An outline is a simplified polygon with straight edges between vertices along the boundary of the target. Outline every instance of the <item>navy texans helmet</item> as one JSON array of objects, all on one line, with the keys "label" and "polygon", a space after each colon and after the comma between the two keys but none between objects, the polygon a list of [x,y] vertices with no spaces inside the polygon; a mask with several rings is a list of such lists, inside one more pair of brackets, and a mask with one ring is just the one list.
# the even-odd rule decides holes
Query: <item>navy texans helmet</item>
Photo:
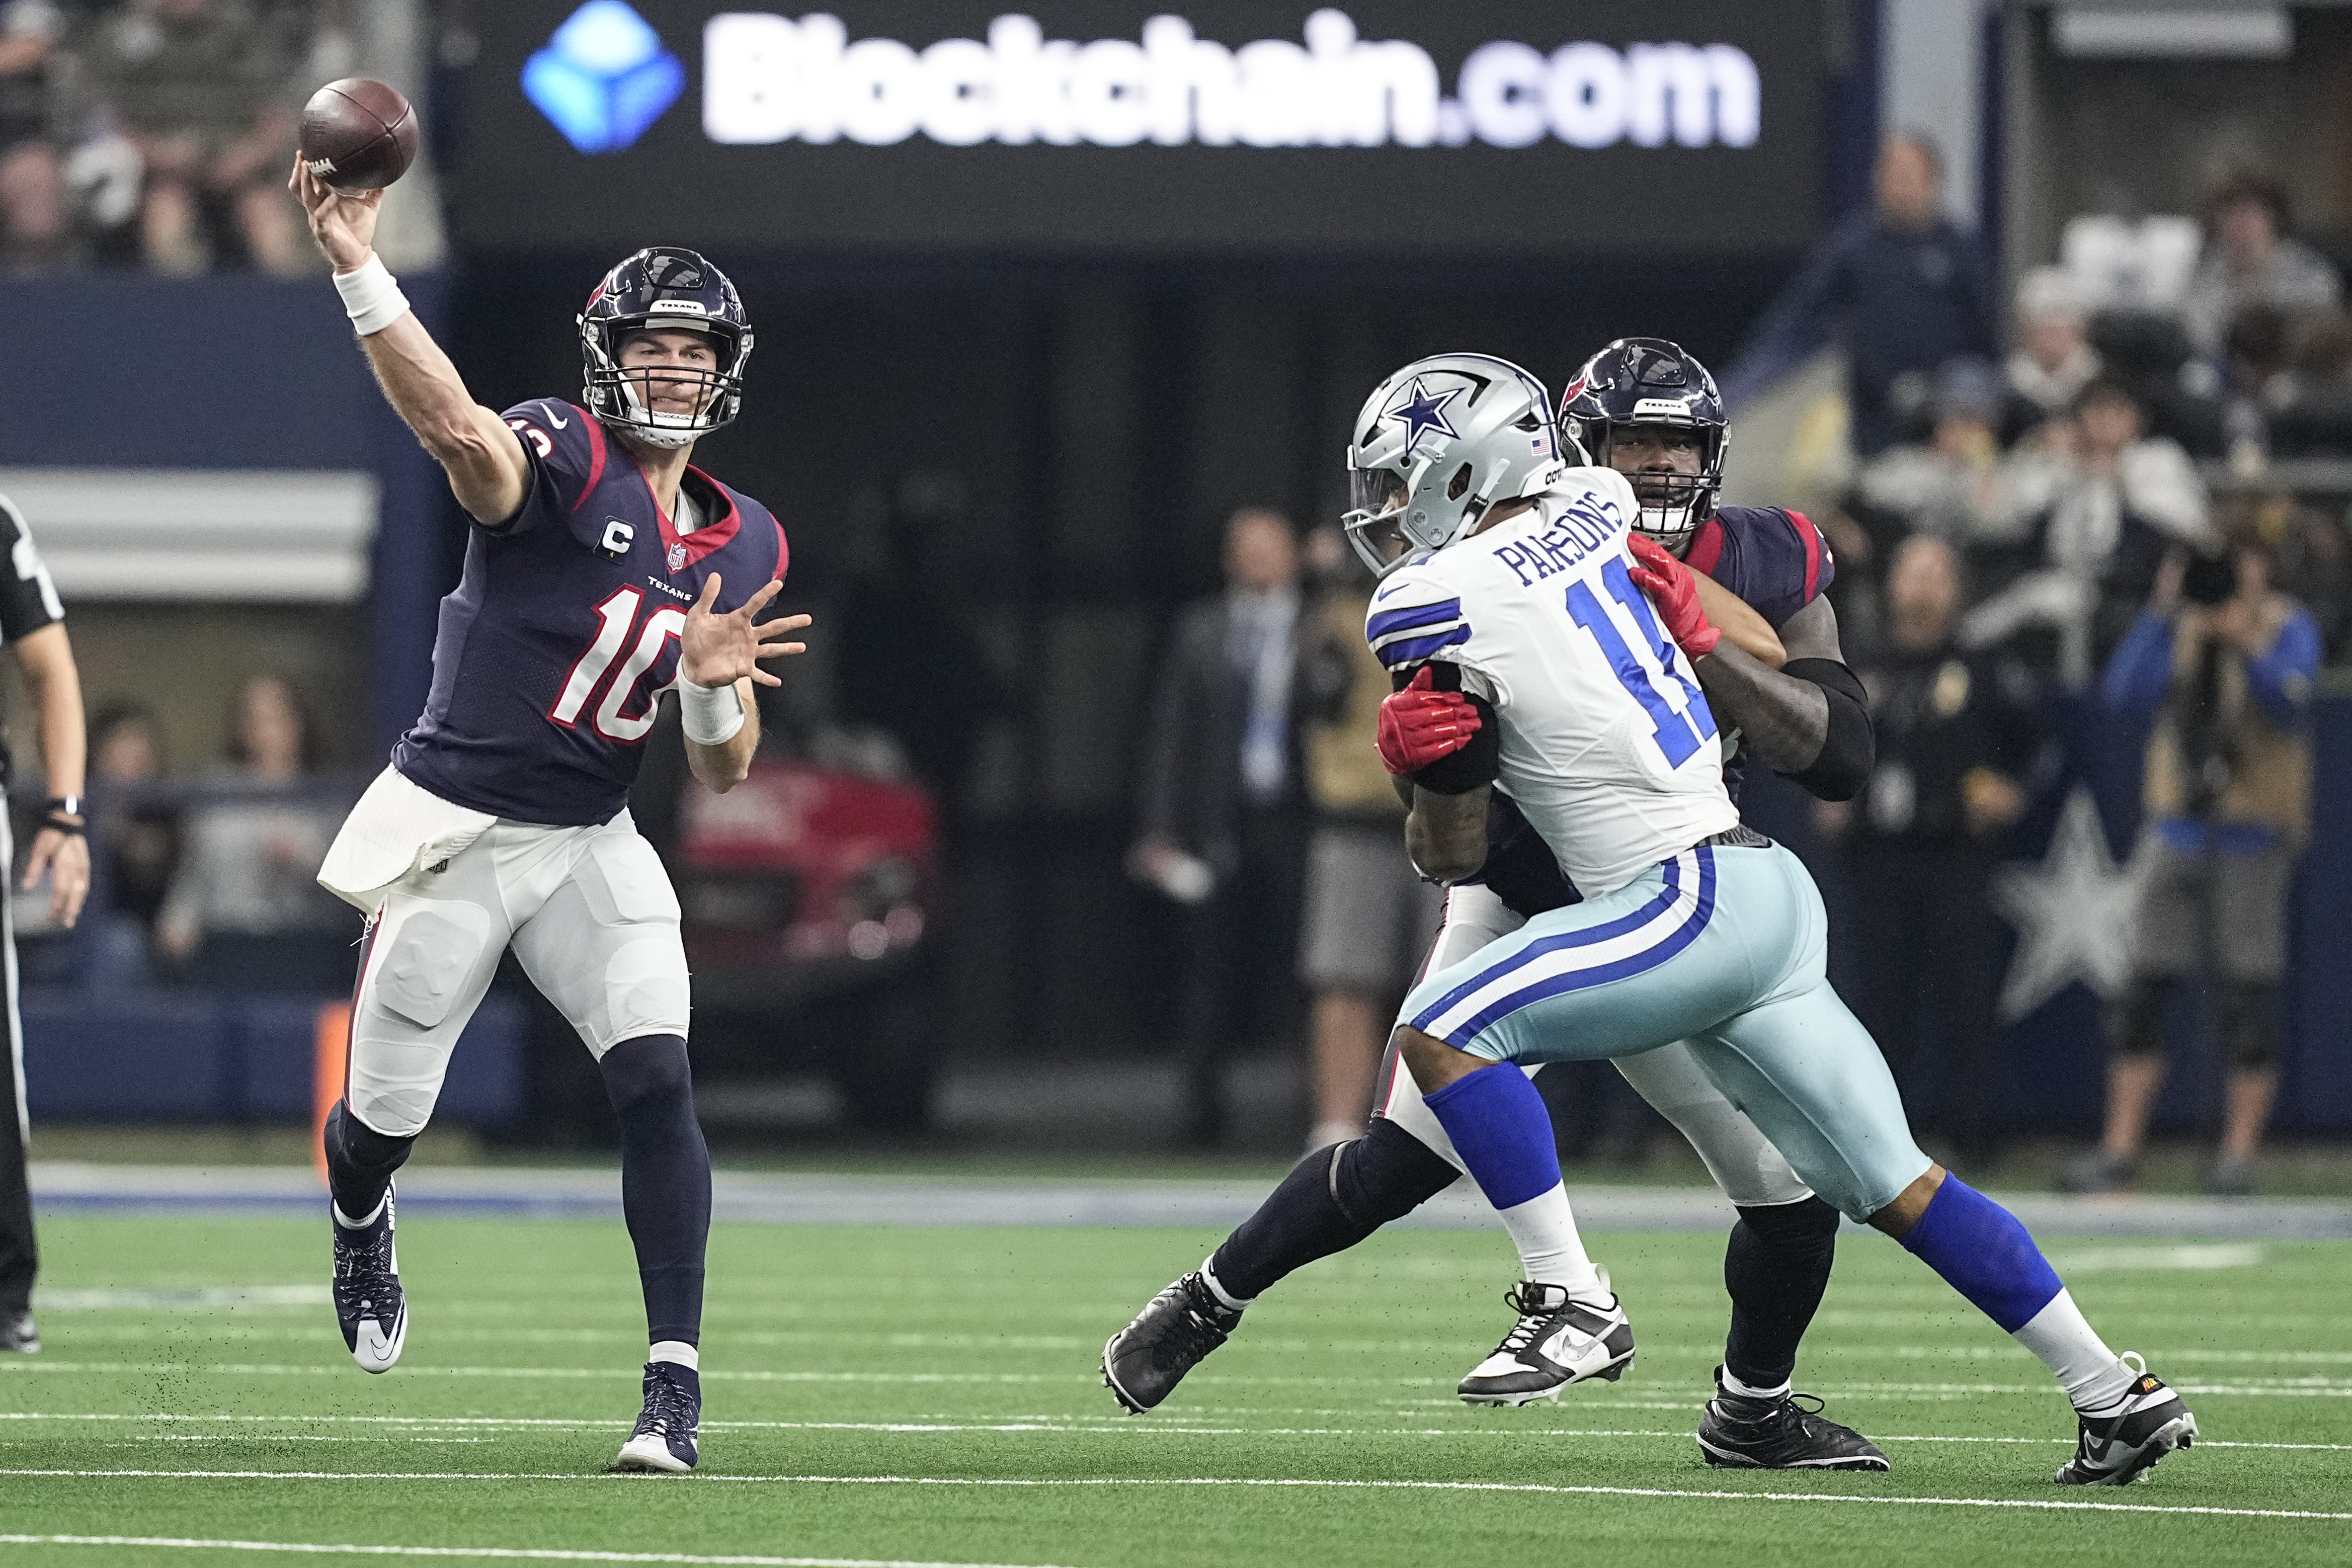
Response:
[{"label": "navy texans helmet", "polygon": [[1636,528],[1678,553],[1716,510],[1728,444],[1727,415],[1712,376],[1701,362],[1673,342],[1656,338],[1624,338],[1611,342],[1589,359],[1563,394],[1559,417],[1563,434],[1573,435],[1597,465],[1611,466],[1613,440],[1619,431],[1633,425],[1669,425],[1694,432],[1699,464],[1693,475],[1656,471],[1627,473],[1642,508]]},{"label": "navy texans helmet", "polygon": [[[743,371],[753,346],[753,335],[737,291],[726,276],[694,250],[656,246],[640,250],[611,268],[577,319],[583,343],[585,406],[599,419],[653,446],[682,447],[733,421],[740,408]],[[697,371],[679,367],[625,371],[618,359],[626,334],[648,329],[698,331],[711,337],[716,369]],[[699,378],[703,390],[693,413],[656,412],[646,399],[646,383],[656,374],[667,382]]]}]

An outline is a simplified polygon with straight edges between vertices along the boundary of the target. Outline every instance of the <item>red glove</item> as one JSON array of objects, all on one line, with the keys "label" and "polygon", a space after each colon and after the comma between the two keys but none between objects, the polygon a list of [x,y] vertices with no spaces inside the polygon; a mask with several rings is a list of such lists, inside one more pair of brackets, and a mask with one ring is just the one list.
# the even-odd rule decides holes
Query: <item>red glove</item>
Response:
[{"label": "red glove", "polygon": [[1696,575],[1685,563],[1647,537],[1635,533],[1629,535],[1629,545],[1635,562],[1629,574],[1653,601],[1670,635],[1693,661],[1714,651],[1723,635],[1708,620],[1698,597]]},{"label": "red glove", "polygon": [[1474,705],[1459,692],[1433,690],[1433,670],[1425,664],[1407,686],[1390,695],[1381,705],[1377,745],[1386,768],[1393,775],[1408,775],[1466,746],[1483,723]]}]

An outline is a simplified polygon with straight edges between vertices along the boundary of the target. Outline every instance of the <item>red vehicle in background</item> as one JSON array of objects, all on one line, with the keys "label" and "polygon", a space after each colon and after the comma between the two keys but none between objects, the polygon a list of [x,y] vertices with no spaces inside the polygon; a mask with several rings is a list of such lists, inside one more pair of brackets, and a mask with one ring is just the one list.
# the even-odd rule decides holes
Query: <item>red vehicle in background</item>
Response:
[{"label": "red vehicle in background", "polygon": [[929,1016],[939,879],[937,811],[928,792],[917,786],[792,760],[755,759],[746,780],[723,795],[696,789],[685,791],[672,869],[682,909],[684,944],[693,976],[698,1050],[709,1040],[723,1073],[757,1064],[813,1065],[835,1083],[851,1121],[868,1131],[914,1131],[925,1124],[935,1072]]}]

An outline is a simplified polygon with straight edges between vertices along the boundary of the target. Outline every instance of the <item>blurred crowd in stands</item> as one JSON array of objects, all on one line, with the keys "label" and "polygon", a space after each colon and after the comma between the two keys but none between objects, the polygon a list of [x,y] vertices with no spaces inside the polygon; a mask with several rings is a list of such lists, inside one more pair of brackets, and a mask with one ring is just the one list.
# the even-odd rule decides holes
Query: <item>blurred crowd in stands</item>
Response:
[{"label": "blurred crowd in stands", "polygon": [[2215,185],[2200,222],[2185,217],[2080,216],[2066,225],[2058,260],[2022,271],[2004,318],[1977,245],[1941,213],[1936,153],[1917,140],[1896,138],[1881,156],[1875,206],[1838,228],[1772,310],[1724,383],[1735,408],[1829,340],[1845,350],[1850,435],[1857,466],[1841,500],[1817,518],[1839,553],[1844,614],[1870,625],[1894,549],[1914,533],[1938,537],[1957,552],[1968,582],[1963,643],[2017,651],[2037,675],[2086,690],[2150,591],[2167,551],[2258,539],[2318,620],[2327,653],[2340,653],[2347,626],[2344,528],[2313,499],[2352,492],[2340,477],[2295,476],[2292,459],[2352,459],[2352,329],[2336,266],[2295,235],[2284,189],[2259,172],[2235,172]]},{"label": "blurred crowd in stands", "polygon": [[246,267],[285,275],[322,269],[282,188],[295,143],[295,113],[311,86],[350,74],[357,57],[356,26],[363,0],[0,0],[0,271],[79,266],[142,267],[173,275]]},{"label": "blurred crowd in stands", "polygon": [[2130,1185],[2185,989],[2200,990],[2226,1067],[2221,1143],[2208,1182],[2218,1193],[2247,1192],[2274,1090],[2292,876],[2308,831],[2311,757],[2306,706],[2320,665],[2347,653],[2346,502],[2352,497],[2352,329],[2336,267],[2300,237],[2283,185],[2256,171],[2218,177],[2199,217],[2083,215],[2065,225],[2057,258],[2022,270],[2004,313],[1977,242],[1944,214],[1936,149],[1905,135],[1883,148],[1873,205],[1829,235],[1725,378],[1736,409],[1826,343],[1843,350],[1853,470],[1816,517],[1840,559],[1834,597],[1851,656],[1872,695],[1878,766],[1856,800],[1816,808],[1853,891],[1855,915],[1836,936],[1848,996],[1886,1051],[1916,1112],[1924,1101],[1962,1159],[1983,1163],[2000,1144],[2009,1075],[2000,1052],[2002,936],[1991,883],[2032,803],[2064,788],[2066,742],[2140,757],[2144,827],[2128,865],[2125,977],[2108,999],[2109,1102],[2103,1143],[2069,1174],[2087,1191]]},{"label": "blurred crowd in stands", "polygon": [[285,675],[263,670],[239,683],[226,716],[218,763],[196,774],[169,779],[163,729],[153,711],[132,700],[102,704],[89,717],[89,797],[95,861],[90,917],[73,932],[53,926],[39,898],[18,896],[14,910],[27,982],[79,985],[103,993],[185,984],[248,992],[337,994],[349,988],[356,922],[313,881],[328,844],[357,789],[355,781],[320,775],[309,706],[299,688]]}]

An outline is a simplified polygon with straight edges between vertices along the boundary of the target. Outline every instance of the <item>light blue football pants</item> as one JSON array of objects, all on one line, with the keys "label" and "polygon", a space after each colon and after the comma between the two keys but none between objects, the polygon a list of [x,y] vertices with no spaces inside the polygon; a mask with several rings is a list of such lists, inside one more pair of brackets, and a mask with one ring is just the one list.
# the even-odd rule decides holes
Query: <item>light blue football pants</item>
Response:
[{"label": "light blue football pants", "polygon": [[1702,1069],[1821,1197],[1857,1221],[1885,1207],[1931,1165],[1912,1138],[1895,1082],[1877,1047],[1825,978],[1825,910],[1809,873],[1792,853],[1779,848],[1700,847],[1664,862],[1608,895],[1544,914],[1416,986],[1398,1020],[1481,1058],[1519,1063],[1624,1057],[1685,1040]]}]

